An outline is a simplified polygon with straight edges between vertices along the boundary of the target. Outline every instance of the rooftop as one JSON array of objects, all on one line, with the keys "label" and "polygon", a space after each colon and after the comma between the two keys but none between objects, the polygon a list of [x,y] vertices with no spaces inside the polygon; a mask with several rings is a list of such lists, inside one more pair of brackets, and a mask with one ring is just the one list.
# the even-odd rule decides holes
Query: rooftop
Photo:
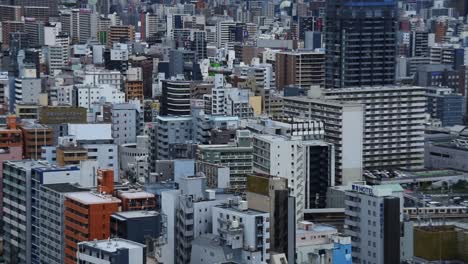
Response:
[{"label": "rooftop", "polygon": [[153,194],[148,192],[142,191],[123,191],[118,193],[119,198],[126,199],[142,199],[153,198],[156,196]]},{"label": "rooftop", "polygon": [[78,141],[81,140],[112,140],[112,135],[111,124],[100,124],[95,123],[91,124],[68,124],[69,135],[74,135]]},{"label": "rooftop", "polygon": [[50,184],[42,185],[43,188],[51,189],[52,190],[59,193],[79,192],[81,191],[86,192],[84,191],[89,191],[89,189],[83,188],[79,186],[69,183],[61,183],[57,184]]},{"label": "rooftop", "polygon": [[145,245],[128,240],[123,239],[119,238],[115,238],[115,239],[104,240],[94,241],[82,242],[78,243],[78,246],[85,246],[97,249],[99,249],[106,252],[115,252],[119,250],[124,248],[127,249],[134,249],[143,248],[146,246]]},{"label": "rooftop", "polygon": [[119,203],[122,201],[110,195],[104,195],[96,193],[88,192],[75,192],[73,193],[69,193],[65,195],[67,199],[68,198],[77,201],[83,204],[98,204],[115,203]]},{"label": "rooftop", "polygon": [[151,217],[158,216],[159,214],[159,212],[155,211],[147,211],[141,210],[143,211],[134,211],[118,212],[114,213],[113,216],[122,220],[132,218],[138,218]]}]

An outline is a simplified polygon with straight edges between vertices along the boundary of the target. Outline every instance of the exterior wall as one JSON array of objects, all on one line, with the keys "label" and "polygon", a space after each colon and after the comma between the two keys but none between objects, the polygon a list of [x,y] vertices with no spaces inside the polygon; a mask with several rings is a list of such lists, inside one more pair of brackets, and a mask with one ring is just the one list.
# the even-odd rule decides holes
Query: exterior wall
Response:
[{"label": "exterior wall", "polygon": [[42,152],[41,148],[44,146],[51,146],[53,143],[53,130],[50,128],[37,128],[39,129],[31,128],[21,127],[23,134],[23,144],[24,142],[23,150],[23,154],[25,159],[35,159],[37,160],[41,158],[41,154]]},{"label": "exterior wall", "polygon": [[360,87],[340,89],[330,89],[325,91],[326,98],[343,101],[362,104],[366,105],[364,121],[364,146],[363,151],[364,165],[364,169],[393,168],[419,169],[423,167],[424,137],[424,133],[425,113],[427,101],[425,88],[416,86],[385,86],[379,87]]},{"label": "exterior wall", "polygon": [[90,241],[94,239],[106,239],[110,237],[110,218],[112,214],[118,210],[119,203],[87,204],[83,204],[66,196],[65,205],[65,264],[71,264],[76,263],[76,257],[77,245],[76,241],[80,242],[83,241]]},{"label": "exterior wall", "polygon": [[283,114],[290,116],[297,116],[302,118],[319,120],[323,122],[325,131],[324,140],[335,145],[335,175],[337,184],[349,184],[355,181],[359,181],[362,177],[364,130],[364,106],[359,104],[351,104],[334,101],[296,97],[283,97]]},{"label": "exterior wall", "polygon": [[457,170],[464,171],[468,171],[468,163],[466,162],[468,155],[468,149],[462,148],[458,148],[452,145],[448,146],[439,145],[431,142],[426,142],[425,145],[425,164],[424,162],[426,168],[444,168]]}]

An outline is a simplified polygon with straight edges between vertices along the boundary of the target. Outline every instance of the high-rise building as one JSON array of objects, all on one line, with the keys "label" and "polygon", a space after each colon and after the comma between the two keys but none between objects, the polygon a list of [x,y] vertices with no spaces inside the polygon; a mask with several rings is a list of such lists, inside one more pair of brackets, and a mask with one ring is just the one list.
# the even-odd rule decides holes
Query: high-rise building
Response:
[{"label": "high-rise building", "polygon": [[418,57],[422,56],[427,57],[429,56],[429,44],[434,42],[434,35],[426,31],[411,31],[410,34],[410,56],[413,57]]},{"label": "high-rise building", "polygon": [[335,152],[335,175],[337,184],[349,184],[362,178],[364,127],[364,118],[365,106],[357,103],[347,102],[343,102],[332,100],[323,100],[311,97],[299,96],[286,96],[282,98],[283,100],[283,115],[292,118],[297,117],[322,121],[324,125],[324,141],[334,144]]},{"label": "high-rise building", "polygon": [[3,172],[2,170],[3,166],[3,162],[10,160],[21,160],[23,151],[22,148],[22,133],[20,129],[18,129],[15,116],[7,116],[6,120],[7,122],[6,127],[0,128],[0,150],[1,148],[0,157],[0,217],[3,216],[3,180],[2,182]]},{"label": "high-rise building", "polygon": [[198,61],[202,59],[206,59],[207,57],[207,48],[206,31],[196,30],[192,30],[190,33],[191,46],[191,50],[195,53],[195,60]]},{"label": "high-rise building", "polygon": [[319,86],[323,87],[325,84],[325,69],[324,65],[325,61],[325,53],[320,51],[291,51],[289,52],[280,52],[276,53],[276,66],[275,70],[276,76],[276,83],[278,88],[282,89],[286,86],[292,85],[310,89],[310,86]]},{"label": "high-rise building", "polygon": [[[412,86],[385,86],[381,87],[355,87],[340,89],[329,89],[325,91],[326,98],[341,101],[356,103],[365,105],[363,163],[365,169],[396,168],[418,169],[423,167],[424,153],[424,130],[426,103],[426,90],[424,87]],[[352,119],[346,122],[355,122]]]},{"label": "high-rise building", "polygon": [[43,44],[44,46],[44,22],[42,21],[37,21],[34,19],[27,19],[29,20],[25,20],[24,29],[24,33],[28,34],[30,47],[42,47]]},{"label": "high-rise building", "polygon": [[233,192],[242,193],[246,190],[246,176],[252,172],[252,157],[253,148],[251,144],[251,132],[243,130],[238,130],[236,133],[236,142],[230,144],[218,145],[198,145],[198,160],[205,162],[222,165],[223,166],[229,167],[230,175],[230,188]]},{"label": "high-rise building", "polygon": [[372,186],[353,184],[349,190],[345,192],[345,212],[346,216],[345,223],[346,228],[345,233],[351,237],[351,248],[353,263],[380,263],[385,264],[396,263],[400,263],[401,227],[403,204],[403,190],[401,186],[391,184]]},{"label": "high-rise building", "polygon": [[24,25],[25,23],[21,21],[3,21],[2,24],[2,43],[3,47],[9,48],[11,43],[11,33],[22,32],[24,32]]},{"label": "high-rise building", "polygon": [[398,9],[396,0],[378,0],[373,2],[356,0],[331,0],[326,3],[325,41],[326,51],[326,87],[333,88],[384,85],[393,84],[395,80],[395,66],[396,54]]},{"label": "high-rise building", "polygon": [[108,47],[113,47],[111,46],[115,43],[125,43],[129,42],[134,41],[135,37],[135,31],[133,26],[129,25],[123,25],[119,26],[115,25],[117,26],[110,26],[109,28],[108,41]]},{"label": "high-rise building", "polygon": [[23,160],[21,161],[8,161],[3,163],[3,191],[4,213],[3,217],[4,223],[3,227],[4,237],[4,254],[7,263],[40,263],[41,225],[42,217],[40,214],[41,191],[40,191],[42,185],[69,182],[84,183],[93,173],[83,174],[79,167],[74,166],[66,167],[53,167],[45,161],[40,162],[31,160]]},{"label": "high-rise building", "polygon": [[40,213],[40,254],[40,263],[60,264],[64,263],[64,254],[65,246],[64,223],[65,219],[64,212],[64,208],[65,194],[73,192],[86,192],[90,189],[81,188],[69,183],[58,183],[56,184],[45,184],[40,187],[39,209]]},{"label": "high-rise building", "polygon": [[13,5],[27,7],[46,7],[48,11],[48,16],[49,16],[53,17],[58,15],[58,11],[59,1],[57,0],[13,0]]},{"label": "high-rise building", "polygon": [[180,116],[186,116],[190,115],[191,111],[190,97],[191,91],[191,86],[192,82],[188,81],[176,80],[163,80],[162,83],[162,91],[161,102],[160,115],[167,116],[165,115]]},{"label": "high-rise building", "polygon": [[7,21],[20,21],[21,19],[22,13],[22,9],[20,6],[6,5],[0,5],[0,22]]}]

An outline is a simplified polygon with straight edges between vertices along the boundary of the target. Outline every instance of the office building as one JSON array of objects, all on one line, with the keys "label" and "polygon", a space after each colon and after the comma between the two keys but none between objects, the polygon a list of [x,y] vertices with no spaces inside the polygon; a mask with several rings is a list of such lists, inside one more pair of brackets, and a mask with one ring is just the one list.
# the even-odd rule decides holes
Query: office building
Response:
[{"label": "office building", "polygon": [[146,264],[146,245],[138,243],[132,241],[119,238],[114,239],[110,240],[109,239],[85,242],[78,243],[76,255],[77,255],[77,262],[85,264],[99,264],[103,263],[116,264],[123,263]]},{"label": "office building", "polygon": [[149,160],[148,162],[150,149],[149,142],[149,136],[137,136],[136,143],[121,144],[119,147],[119,156],[120,168],[127,176],[134,175],[138,179],[144,178],[149,171]]},{"label": "office building", "polygon": [[5,48],[9,48],[14,41],[15,40],[10,38],[14,35],[11,34],[13,33],[20,32],[24,32],[24,22],[18,21],[3,21],[2,24],[2,46]]},{"label": "office building", "polygon": [[206,31],[196,30],[191,30],[190,33],[191,46],[190,48],[195,54],[195,61],[197,61],[208,58],[207,57],[207,48]]},{"label": "office building", "polygon": [[351,237],[352,253],[353,263],[400,263],[400,240],[402,236],[400,231],[400,227],[402,219],[403,199],[403,190],[400,185],[395,185],[391,184],[372,186],[357,184],[353,184],[349,190],[345,192],[346,196],[345,201],[346,206],[345,211],[346,216],[345,223],[346,228],[345,233]]},{"label": "office building", "polygon": [[427,88],[427,111],[431,116],[431,117],[439,120],[444,127],[448,126],[461,125],[463,124],[463,119],[465,112],[465,101],[464,97],[460,94],[452,93],[452,89],[448,88]]},{"label": "office building", "polygon": [[39,110],[40,106],[37,104],[15,104],[14,106],[14,110],[15,114],[18,118],[22,120],[27,119],[37,119],[39,115]]},{"label": "office building", "polygon": [[319,86],[323,87],[325,84],[325,53],[320,51],[292,51],[290,52],[280,52],[276,53],[276,62],[275,66],[276,80],[277,87],[280,89],[290,85],[301,87],[308,89],[312,86]]},{"label": "office building", "polygon": [[326,3],[325,39],[326,53],[326,87],[333,88],[392,85],[395,81],[395,67],[397,36],[397,22],[398,16],[397,1],[393,0],[372,2],[364,2],[357,0],[331,0]]},{"label": "office building", "polygon": [[30,47],[42,47],[43,44],[44,46],[44,22],[42,21],[37,21],[34,19],[29,18],[25,20],[24,28],[24,32],[28,35],[29,39],[29,43]]},{"label": "office building", "polygon": [[151,129],[150,146],[150,171],[154,172],[156,160],[168,160],[176,157],[171,157],[170,149],[174,146],[179,145],[189,144],[194,141],[192,117],[180,117],[158,116],[157,115],[156,120],[153,124]]},{"label": "office building", "polygon": [[57,145],[59,137],[63,137],[68,135],[68,124],[70,123],[75,124],[86,123],[87,119],[87,111],[85,108],[60,105],[61,106],[44,106],[40,107],[39,111],[38,118],[39,123],[47,126],[53,128],[54,140],[54,145]]}]

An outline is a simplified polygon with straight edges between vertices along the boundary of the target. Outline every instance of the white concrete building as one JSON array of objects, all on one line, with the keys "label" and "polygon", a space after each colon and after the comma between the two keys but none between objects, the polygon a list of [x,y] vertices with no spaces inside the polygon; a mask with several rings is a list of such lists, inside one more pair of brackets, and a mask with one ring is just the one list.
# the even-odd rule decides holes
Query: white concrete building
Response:
[{"label": "white concrete building", "polygon": [[345,233],[351,237],[353,263],[382,264],[399,263],[400,257],[401,236],[400,231],[403,218],[403,188],[397,184],[388,184],[384,185],[370,186],[359,184],[354,184],[349,186],[349,190],[345,192]]},{"label": "white concrete building", "polygon": [[334,159],[335,157],[333,145],[320,140],[307,140],[299,136],[292,136],[264,135],[254,134],[253,141],[253,171],[287,179],[292,196],[296,197],[296,219],[301,220],[304,216],[304,212],[308,209],[325,207],[325,203],[326,187],[335,186],[335,178]]},{"label": "white concrete building", "polygon": [[177,190],[163,191],[161,195],[161,201],[165,206],[162,207],[161,213],[167,215],[167,242],[156,249],[156,260],[160,263],[190,263],[191,242],[200,235],[212,232],[212,211],[215,206],[227,202],[229,198],[234,197],[230,194],[218,194],[213,190],[206,190],[206,178],[203,176],[194,176],[190,177],[184,177],[179,180],[180,188]]},{"label": "white concrete building", "polygon": [[[325,97],[329,99],[365,105],[364,126],[364,131],[363,164],[365,169],[392,168],[418,169],[423,168],[424,156],[424,123],[425,125],[427,99],[426,96],[426,88],[415,86],[385,86],[381,87],[359,87],[339,89],[333,89],[325,90]],[[356,122],[353,118],[343,122]],[[343,156],[347,158],[350,156]]]},{"label": "white concrete building", "polygon": [[283,114],[288,117],[298,117],[306,119],[319,120],[324,123],[324,141],[334,144],[335,150],[335,160],[336,164],[335,168],[336,180],[337,184],[349,184],[362,178],[364,129],[364,114],[365,108],[362,104],[347,102],[341,102],[332,100],[318,99],[311,97],[295,96],[283,97]]},{"label": "white concrete building", "polygon": [[253,117],[253,108],[251,107],[249,99],[252,93],[249,89],[245,89],[235,88],[229,86],[225,83],[223,75],[218,75],[215,76],[214,88],[212,90],[211,95],[205,95],[204,97],[205,109],[208,110],[207,112],[213,115],[222,115],[239,116],[240,118],[244,118]]},{"label": "white concrete building", "polygon": [[15,104],[35,104],[39,103],[40,95],[42,89],[41,84],[41,79],[37,78],[15,78]]},{"label": "white concrete building", "polygon": [[146,263],[146,246],[132,241],[119,238],[115,238],[111,240],[106,240],[83,242],[78,242],[77,258],[77,262],[87,264],[114,264],[123,263],[142,264]]},{"label": "white concrete building", "polygon": [[122,78],[122,74],[118,71],[113,71],[97,68],[85,68],[83,75],[84,75],[83,84],[88,85],[92,85],[96,86],[103,85],[111,85],[116,87],[120,87]]},{"label": "white concrete building", "polygon": [[213,234],[219,236],[220,240],[233,249],[241,249],[242,263],[249,263],[256,264],[269,263],[270,255],[270,213],[257,211],[252,209],[248,209],[247,201],[237,200],[232,200],[227,204],[219,205],[212,208],[213,214],[213,218],[212,222],[213,226]]},{"label": "white concrete building", "polygon": [[232,21],[219,21],[216,26],[216,43],[218,48],[221,48],[231,41],[231,37],[230,28],[231,27],[236,25],[236,22]]},{"label": "white concrete building", "polygon": [[120,91],[119,89],[114,86],[107,84],[106,85],[102,84],[97,86],[91,85],[85,85],[79,84],[81,85],[75,85],[77,106],[79,107],[90,108],[92,104],[97,103],[106,103],[106,102],[114,104],[121,103],[125,103],[125,93]]},{"label": "white concrete building", "polygon": [[128,103],[114,104],[112,106],[112,136],[114,140],[114,143],[118,145],[130,143],[135,143],[137,139],[137,136],[143,134],[143,115],[141,107],[139,100],[134,100]]},{"label": "white concrete building", "polygon": [[148,161],[149,155],[149,137],[145,135],[143,136],[137,136],[136,143],[121,144],[119,147],[119,158],[120,168],[123,172],[127,174],[129,173],[133,175],[138,179],[143,182],[145,178],[149,172],[149,165]]},{"label": "white concrete building", "polygon": [[[88,160],[96,160],[100,169],[114,169],[114,178],[117,182],[120,174],[119,171],[118,147],[113,141],[111,134],[111,124],[68,124],[68,137],[79,146],[88,150]],[[56,146],[52,146],[48,147],[43,147],[42,158],[52,164],[56,164]]]}]

